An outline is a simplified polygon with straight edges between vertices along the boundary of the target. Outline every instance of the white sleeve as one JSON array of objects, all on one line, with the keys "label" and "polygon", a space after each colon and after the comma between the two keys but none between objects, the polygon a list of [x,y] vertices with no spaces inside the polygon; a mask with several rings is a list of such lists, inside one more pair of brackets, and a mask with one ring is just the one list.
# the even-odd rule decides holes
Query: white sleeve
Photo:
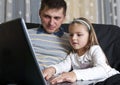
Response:
[{"label": "white sleeve", "polygon": [[59,63],[54,65],[50,65],[56,69],[56,74],[59,74],[63,72],[67,72],[71,70],[71,59],[69,54],[66,58],[66,59]]},{"label": "white sleeve", "polygon": [[77,80],[91,80],[98,79],[102,79],[108,76],[108,72],[112,69],[107,63],[106,61],[106,57],[102,50],[98,45],[96,49],[96,47],[89,52],[91,53],[90,56],[92,56],[93,63],[93,67],[85,69],[76,69],[72,71],[76,74],[77,77]]},{"label": "white sleeve", "polygon": [[78,70],[74,70],[72,71],[76,74],[77,80],[92,80],[105,78],[106,74],[103,68],[99,66],[90,68],[86,69]]}]

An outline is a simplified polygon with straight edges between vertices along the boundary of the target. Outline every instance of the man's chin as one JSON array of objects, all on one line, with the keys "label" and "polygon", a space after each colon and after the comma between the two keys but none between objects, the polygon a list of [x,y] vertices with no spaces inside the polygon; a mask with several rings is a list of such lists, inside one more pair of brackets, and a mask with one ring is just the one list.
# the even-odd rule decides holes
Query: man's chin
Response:
[{"label": "man's chin", "polygon": [[48,34],[51,34],[55,32],[50,30],[46,32],[50,33]]}]

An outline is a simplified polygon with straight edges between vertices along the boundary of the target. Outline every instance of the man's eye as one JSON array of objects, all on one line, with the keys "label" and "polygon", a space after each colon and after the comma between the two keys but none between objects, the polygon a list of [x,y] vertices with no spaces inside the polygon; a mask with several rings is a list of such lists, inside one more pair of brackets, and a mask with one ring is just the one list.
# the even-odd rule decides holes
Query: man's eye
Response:
[{"label": "man's eye", "polygon": [[55,17],[56,20],[59,20],[61,18],[59,17]]},{"label": "man's eye", "polygon": [[51,18],[47,15],[44,15],[45,18]]}]

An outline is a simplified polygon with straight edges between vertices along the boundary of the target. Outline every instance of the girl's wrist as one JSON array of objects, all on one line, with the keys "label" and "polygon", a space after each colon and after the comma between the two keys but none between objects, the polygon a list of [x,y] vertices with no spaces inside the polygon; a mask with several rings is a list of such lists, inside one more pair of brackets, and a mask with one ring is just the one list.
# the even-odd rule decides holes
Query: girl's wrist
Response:
[{"label": "girl's wrist", "polygon": [[50,67],[51,70],[53,75],[56,73],[56,69],[54,67]]}]

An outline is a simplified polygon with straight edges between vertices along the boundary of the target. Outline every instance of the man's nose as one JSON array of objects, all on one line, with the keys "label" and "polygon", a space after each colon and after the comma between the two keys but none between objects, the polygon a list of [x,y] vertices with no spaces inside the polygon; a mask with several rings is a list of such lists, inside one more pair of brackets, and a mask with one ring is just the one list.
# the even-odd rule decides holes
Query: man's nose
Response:
[{"label": "man's nose", "polygon": [[50,20],[50,25],[53,25],[54,23],[54,19],[52,17]]}]

